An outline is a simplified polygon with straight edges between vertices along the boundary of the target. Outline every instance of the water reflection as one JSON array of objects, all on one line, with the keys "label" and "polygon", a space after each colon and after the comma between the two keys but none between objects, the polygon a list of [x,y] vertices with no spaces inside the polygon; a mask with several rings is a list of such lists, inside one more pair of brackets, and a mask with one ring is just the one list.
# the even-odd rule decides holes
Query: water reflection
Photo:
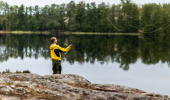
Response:
[{"label": "water reflection", "polygon": [[[86,62],[90,62],[92,65],[96,61],[100,62],[102,64],[110,62],[114,63],[115,62],[119,63],[121,68],[124,70],[129,70],[130,68],[129,64],[133,64],[136,63],[139,58],[140,58],[143,64],[147,64],[147,65],[159,63],[159,61],[170,64],[170,42],[169,44],[170,37],[168,36],[122,36],[90,35],[81,36],[71,35],[53,35],[56,36],[61,47],[65,47],[69,44],[73,44],[72,50],[65,54],[62,54],[62,61],[67,60],[70,64],[74,64],[75,62],[79,62],[79,64],[82,64]],[[6,34],[2,35],[1,33],[0,38],[0,62],[2,62],[6,61],[10,58],[16,58],[21,57],[19,58],[24,59],[26,57],[38,59],[38,57],[42,57],[46,59],[50,59],[50,53],[49,46],[51,43],[50,38],[52,37],[49,35],[26,35]],[[77,38],[81,37],[81,39]]]}]

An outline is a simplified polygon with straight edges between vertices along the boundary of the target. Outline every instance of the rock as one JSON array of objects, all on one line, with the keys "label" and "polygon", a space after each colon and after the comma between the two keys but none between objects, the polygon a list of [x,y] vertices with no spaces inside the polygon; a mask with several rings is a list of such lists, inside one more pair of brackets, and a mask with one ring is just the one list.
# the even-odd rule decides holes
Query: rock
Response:
[{"label": "rock", "polygon": [[43,91],[40,89],[36,89],[37,92],[41,93]]},{"label": "rock", "polygon": [[150,96],[154,96],[154,94],[150,93],[142,93],[143,95]]},{"label": "rock", "polygon": [[46,75],[46,77],[53,77],[51,78],[62,80],[64,82],[74,83],[77,84],[75,83],[82,84],[91,84],[88,80],[80,76],[72,74],[54,74],[52,75]]},{"label": "rock", "polygon": [[89,91],[83,90],[83,94],[85,95],[89,95],[90,94]]},{"label": "rock", "polygon": [[[168,96],[158,94],[148,93],[144,91],[137,89],[119,85],[111,84],[92,84],[86,79],[80,76],[72,74],[58,74],[42,76],[34,74],[22,74],[24,73],[19,74],[13,73],[9,73],[11,74],[0,74],[0,83],[5,81],[6,85],[0,85],[0,92],[15,97],[16,95],[20,97],[25,100],[25,99],[29,100],[33,99],[38,100],[37,98],[51,98],[51,100],[61,100],[59,99],[68,100],[77,100],[75,99],[84,100],[134,100],[169,100]],[[13,82],[13,85],[7,86],[10,84],[6,84],[9,82]],[[36,98],[32,98],[32,94],[34,96],[39,96]]]},{"label": "rock", "polygon": [[2,100],[22,100],[18,97],[1,97]]},{"label": "rock", "polygon": [[77,93],[81,91],[78,89],[73,90]]},{"label": "rock", "polygon": [[31,92],[27,89],[25,89],[26,92]]},{"label": "rock", "polygon": [[35,87],[33,85],[29,84],[28,86],[30,89],[35,90]]},{"label": "rock", "polygon": [[35,82],[33,82],[32,85],[35,86],[40,86]]},{"label": "rock", "polygon": [[168,95],[164,95],[165,98],[168,98]]},{"label": "rock", "polygon": [[24,87],[28,87],[28,85],[26,84],[24,84],[20,83],[22,84],[17,84],[17,86]]},{"label": "rock", "polygon": [[4,85],[0,85],[0,88],[6,88],[6,86]]},{"label": "rock", "polygon": [[20,94],[24,94],[25,93],[25,89],[22,87],[18,87],[17,89],[16,87],[16,92]]},{"label": "rock", "polygon": [[9,86],[12,88],[15,88],[15,86],[13,85]]},{"label": "rock", "polygon": [[1,88],[0,92],[7,94],[11,91],[7,88]]},{"label": "rock", "polygon": [[13,94],[15,91],[15,90],[8,86],[6,86]]}]

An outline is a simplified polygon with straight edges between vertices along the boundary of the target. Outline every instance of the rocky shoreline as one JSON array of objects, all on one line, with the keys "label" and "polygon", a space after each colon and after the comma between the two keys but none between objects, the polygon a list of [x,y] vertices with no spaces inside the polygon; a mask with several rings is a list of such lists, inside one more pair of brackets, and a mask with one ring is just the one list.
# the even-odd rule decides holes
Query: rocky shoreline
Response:
[{"label": "rocky shoreline", "polygon": [[36,74],[24,73],[4,73],[0,74],[0,100],[170,100],[170,99],[167,95],[163,95],[154,93],[148,93],[144,91],[137,89],[124,86],[117,85],[111,84],[92,84],[86,79],[80,76],[72,74],[58,74],[42,76]]}]

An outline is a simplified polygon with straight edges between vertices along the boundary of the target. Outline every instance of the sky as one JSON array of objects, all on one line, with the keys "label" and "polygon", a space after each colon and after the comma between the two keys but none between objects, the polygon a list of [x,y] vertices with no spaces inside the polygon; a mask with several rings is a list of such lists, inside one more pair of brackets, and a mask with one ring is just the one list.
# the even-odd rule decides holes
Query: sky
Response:
[{"label": "sky", "polygon": [[[72,0],[1,0],[5,2],[6,2],[10,5],[16,5],[21,6],[19,5],[23,4],[28,7],[28,6],[32,6],[39,5],[40,7],[44,7],[46,5],[50,5],[54,3],[57,4],[68,3]],[[140,4],[151,3],[158,3],[156,4],[161,3],[170,3],[170,1],[168,0],[131,0],[135,3],[138,4],[142,5]],[[96,4],[100,4],[101,2],[105,2],[107,5],[107,3],[112,4],[119,4],[120,2],[120,0],[82,0],[86,2],[84,3],[88,3],[95,2]],[[80,1],[83,1],[81,0],[74,0],[76,4],[77,3]]]}]

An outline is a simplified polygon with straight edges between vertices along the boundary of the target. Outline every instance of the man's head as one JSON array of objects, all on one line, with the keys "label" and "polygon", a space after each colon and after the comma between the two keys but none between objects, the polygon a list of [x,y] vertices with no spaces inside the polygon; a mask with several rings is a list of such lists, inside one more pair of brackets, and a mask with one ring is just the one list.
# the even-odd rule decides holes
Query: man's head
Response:
[{"label": "man's head", "polygon": [[51,41],[54,45],[55,42],[56,45],[57,41],[56,37],[52,37],[51,40]]}]

